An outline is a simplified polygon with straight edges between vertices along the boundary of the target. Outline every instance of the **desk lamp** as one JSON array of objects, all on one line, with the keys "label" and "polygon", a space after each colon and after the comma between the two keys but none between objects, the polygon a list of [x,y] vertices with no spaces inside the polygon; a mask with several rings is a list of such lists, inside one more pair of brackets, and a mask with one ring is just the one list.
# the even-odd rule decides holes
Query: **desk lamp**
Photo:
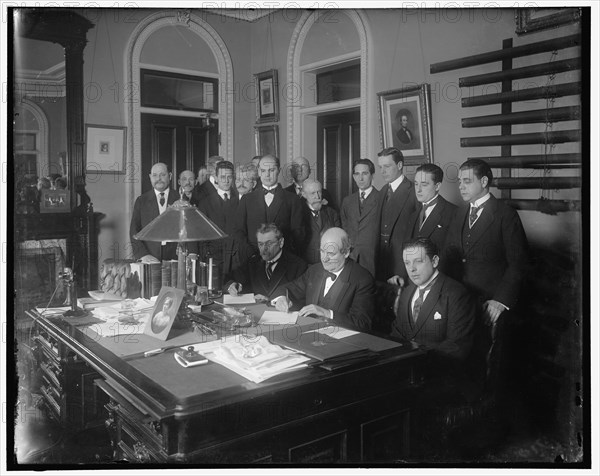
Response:
[{"label": "desk lamp", "polygon": [[142,241],[169,242],[177,242],[178,267],[177,278],[177,288],[186,290],[186,268],[187,242],[208,241],[219,240],[228,236],[195,206],[184,200],[178,200],[168,207],[166,211],[153,220],[134,236],[135,239]]}]

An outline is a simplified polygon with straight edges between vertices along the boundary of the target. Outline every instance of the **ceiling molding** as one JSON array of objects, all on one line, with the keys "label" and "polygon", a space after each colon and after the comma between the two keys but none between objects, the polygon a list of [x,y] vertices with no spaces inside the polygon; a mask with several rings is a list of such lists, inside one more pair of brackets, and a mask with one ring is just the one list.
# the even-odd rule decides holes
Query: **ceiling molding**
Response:
[{"label": "ceiling molding", "polygon": [[208,12],[217,15],[233,18],[237,20],[244,21],[252,23],[268,15],[277,11],[279,9],[233,9],[221,8],[219,9],[202,9],[201,12]]}]

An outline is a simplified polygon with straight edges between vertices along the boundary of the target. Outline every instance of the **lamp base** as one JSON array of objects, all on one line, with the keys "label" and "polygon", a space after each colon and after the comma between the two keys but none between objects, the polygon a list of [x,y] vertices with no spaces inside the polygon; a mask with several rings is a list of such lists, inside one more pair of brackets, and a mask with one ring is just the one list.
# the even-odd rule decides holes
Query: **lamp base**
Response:
[{"label": "lamp base", "polygon": [[82,317],[86,316],[90,313],[89,312],[79,308],[76,309],[67,311],[64,313],[64,317]]}]

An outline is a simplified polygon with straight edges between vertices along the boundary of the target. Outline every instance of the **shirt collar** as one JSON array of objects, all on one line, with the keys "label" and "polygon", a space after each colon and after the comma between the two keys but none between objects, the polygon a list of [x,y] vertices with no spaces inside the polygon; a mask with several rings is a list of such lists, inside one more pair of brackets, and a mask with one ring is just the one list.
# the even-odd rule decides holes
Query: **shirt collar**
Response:
[{"label": "shirt collar", "polygon": [[283,250],[283,249],[280,249],[279,253],[271,260],[267,262],[270,263],[276,262],[281,258]]},{"label": "shirt collar", "polygon": [[372,184],[370,187],[364,190],[359,190],[359,195],[364,192],[364,195],[365,199],[369,196],[373,189],[373,188]]},{"label": "shirt collar", "polygon": [[471,204],[472,207],[479,207],[489,200],[491,196],[489,192],[488,193]]},{"label": "shirt collar", "polygon": [[422,205],[428,205],[432,202],[436,200],[438,198],[439,194],[436,194],[433,198],[426,202],[423,202]]},{"label": "shirt collar", "polygon": [[273,190],[277,188],[279,184],[278,183],[270,187],[267,187],[267,186],[263,184],[262,187],[266,190]]},{"label": "shirt collar", "polygon": [[439,274],[439,271],[436,269],[434,273],[430,279],[425,283],[419,286],[418,287],[419,290],[421,290],[428,286]]},{"label": "shirt collar", "polygon": [[229,198],[231,198],[231,190],[227,191],[225,191],[219,188],[217,188],[217,191],[221,198],[224,198],[224,194],[227,193]]},{"label": "shirt collar", "polygon": [[169,188],[167,188],[162,192],[160,192],[155,189],[153,189],[157,198],[160,199],[160,194],[163,193],[164,193],[164,198],[167,199],[168,199],[169,193]]},{"label": "shirt collar", "polygon": [[399,177],[392,182],[390,183],[390,187],[391,187],[393,192],[395,192],[397,188],[402,182],[404,178],[404,176],[402,173]]}]

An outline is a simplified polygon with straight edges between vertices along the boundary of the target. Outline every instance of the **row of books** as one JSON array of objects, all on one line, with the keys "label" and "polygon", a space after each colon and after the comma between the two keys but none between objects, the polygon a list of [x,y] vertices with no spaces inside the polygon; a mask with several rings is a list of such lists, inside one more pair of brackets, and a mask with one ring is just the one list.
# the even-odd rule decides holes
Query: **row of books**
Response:
[{"label": "row of books", "polygon": [[128,298],[133,299],[140,297],[148,299],[159,294],[161,287],[166,286],[177,287],[177,282],[178,260],[163,260],[162,262],[156,263],[145,263],[137,262],[131,263],[131,272],[128,279],[127,290]]}]

